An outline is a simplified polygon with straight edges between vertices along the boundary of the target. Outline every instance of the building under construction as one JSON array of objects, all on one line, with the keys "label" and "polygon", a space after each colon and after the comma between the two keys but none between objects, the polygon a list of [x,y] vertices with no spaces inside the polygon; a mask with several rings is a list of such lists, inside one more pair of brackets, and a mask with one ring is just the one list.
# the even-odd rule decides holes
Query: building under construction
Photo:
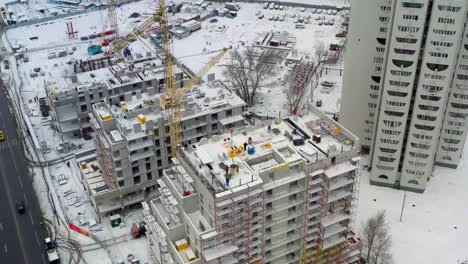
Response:
[{"label": "building under construction", "polygon": [[[103,102],[92,105],[93,110],[90,116],[90,122],[95,134],[97,153],[79,160],[83,181],[86,189],[90,195],[92,203],[100,216],[106,215],[113,212],[117,212],[143,201],[153,194],[157,184],[157,180],[163,175],[162,171],[170,166],[171,146],[167,111],[162,109],[160,102],[161,96],[156,87],[150,87],[143,92],[139,90],[125,94],[118,103],[114,102]],[[188,145],[194,143],[207,136],[228,131],[232,127],[242,125],[244,121],[242,114],[245,104],[238,96],[222,87],[218,87],[210,84],[204,84],[194,88],[181,99],[181,125],[182,145]]]},{"label": "building under construction", "polygon": [[305,114],[271,122],[234,129],[221,135],[214,135],[180,149],[172,167],[164,171],[157,185],[158,198],[151,200],[145,212],[154,216],[152,226],[157,226],[157,231],[150,233],[152,258],[157,263],[262,263],[266,264],[319,263],[359,263],[361,241],[352,231],[352,226],[361,169],[361,160],[359,154],[359,140],[340,125],[312,107]]}]

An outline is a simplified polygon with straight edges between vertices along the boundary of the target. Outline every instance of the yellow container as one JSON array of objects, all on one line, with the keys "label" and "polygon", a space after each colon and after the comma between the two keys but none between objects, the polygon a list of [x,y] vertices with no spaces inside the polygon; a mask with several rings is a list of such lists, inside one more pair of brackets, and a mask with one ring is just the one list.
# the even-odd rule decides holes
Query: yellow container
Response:
[{"label": "yellow container", "polygon": [[139,114],[137,117],[138,122],[142,124],[145,124],[146,120],[146,118],[143,114]]}]

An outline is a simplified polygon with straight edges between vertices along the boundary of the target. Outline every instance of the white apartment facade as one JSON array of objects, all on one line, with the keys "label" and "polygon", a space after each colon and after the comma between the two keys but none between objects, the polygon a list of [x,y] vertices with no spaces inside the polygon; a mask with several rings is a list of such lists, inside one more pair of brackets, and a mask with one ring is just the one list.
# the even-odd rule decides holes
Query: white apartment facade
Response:
[{"label": "white apartment facade", "polygon": [[[360,75],[368,81],[367,87],[350,84],[348,93],[356,90],[368,103],[368,110],[364,120],[355,120],[364,123],[363,137],[365,145],[369,144],[371,151],[371,184],[393,187],[419,192],[423,192],[432,173],[434,164],[455,168],[459,162],[466,136],[468,109],[468,93],[464,82],[468,79],[466,61],[466,27],[468,2],[463,0],[380,0],[371,4],[374,11],[378,12],[377,28],[374,24],[369,29],[373,35],[368,41],[372,41],[374,48],[369,50],[368,60],[361,63],[370,67],[371,71]],[[361,11],[352,7],[352,16],[357,13]],[[352,117],[345,117],[344,123],[351,122]]]},{"label": "white apartment facade", "polygon": [[[157,179],[161,178],[163,170],[169,167],[171,154],[171,149],[167,119],[167,114],[160,106],[160,95],[154,86],[143,92],[138,91],[125,94],[123,99],[117,104],[105,102],[94,104],[90,120],[91,125],[95,133],[94,137],[97,151],[96,155],[79,160],[84,186],[89,193],[93,205],[100,216],[120,211],[139,203],[151,196],[157,184]],[[190,144],[198,141],[204,137],[227,131],[232,127],[243,125],[244,120],[242,114],[245,104],[238,96],[222,87],[214,87],[202,85],[194,88],[181,101],[181,107],[183,144]]]},{"label": "white apartment facade", "polygon": [[[361,241],[351,230],[361,166],[358,139],[338,124],[317,110],[311,109],[303,115],[237,129],[228,133],[211,137],[190,145],[179,152],[174,167],[163,172],[163,177],[158,182],[159,197],[150,201],[149,206],[155,219],[158,232],[155,236],[150,235],[153,255],[158,263],[202,263],[217,264],[242,263],[285,264],[312,263],[359,263]],[[160,254],[162,246],[168,254]]]}]

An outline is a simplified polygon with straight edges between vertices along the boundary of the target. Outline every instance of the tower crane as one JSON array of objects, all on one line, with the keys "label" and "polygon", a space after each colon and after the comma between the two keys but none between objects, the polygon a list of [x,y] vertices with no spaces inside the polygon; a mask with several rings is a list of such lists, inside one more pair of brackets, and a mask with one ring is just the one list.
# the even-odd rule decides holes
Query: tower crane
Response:
[{"label": "tower crane", "polygon": [[[180,100],[192,87],[198,83],[201,79],[232,47],[221,49],[206,65],[181,88],[177,90],[173,68],[173,61],[171,44],[171,40],[169,34],[169,22],[167,16],[165,2],[164,0],[159,0],[157,8],[154,14],[147,20],[133,30],[132,32],[113,41],[110,48],[109,53],[116,55],[118,60],[121,56],[121,52],[128,44],[131,40],[140,36],[155,23],[159,23],[159,31],[161,38],[162,61],[164,66],[165,87],[167,92],[165,96],[160,97],[161,108],[169,112],[169,122],[171,145],[171,150],[172,156],[176,156],[177,147],[182,142],[181,127]],[[213,50],[211,53],[218,52]]]}]

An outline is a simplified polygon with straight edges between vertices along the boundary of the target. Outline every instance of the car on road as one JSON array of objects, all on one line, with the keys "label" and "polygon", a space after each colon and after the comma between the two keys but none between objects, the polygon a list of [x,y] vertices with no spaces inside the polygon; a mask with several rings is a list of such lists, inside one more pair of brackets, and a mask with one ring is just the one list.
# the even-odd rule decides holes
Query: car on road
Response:
[{"label": "car on road", "polygon": [[23,201],[16,201],[16,208],[19,214],[24,214],[26,209]]},{"label": "car on road", "polygon": [[4,141],[5,140],[5,136],[4,132],[0,130],[0,141]]}]

